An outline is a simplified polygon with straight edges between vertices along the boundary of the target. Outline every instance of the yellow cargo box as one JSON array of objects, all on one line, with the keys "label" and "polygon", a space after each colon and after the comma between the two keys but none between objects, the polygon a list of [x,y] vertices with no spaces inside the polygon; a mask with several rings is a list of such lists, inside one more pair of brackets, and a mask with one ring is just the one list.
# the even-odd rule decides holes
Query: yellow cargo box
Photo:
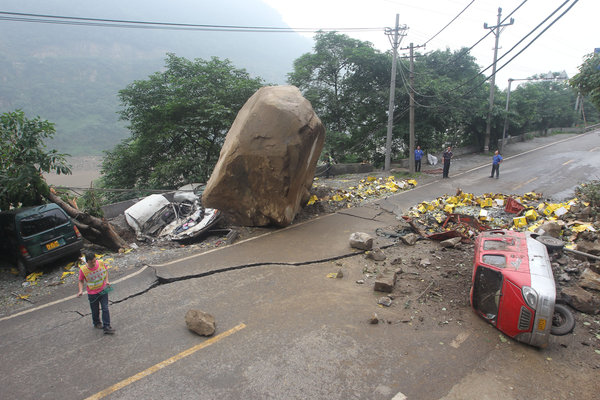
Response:
[{"label": "yellow cargo box", "polygon": [[537,212],[533,209],[529,209],[531,210],[526,211],[525,215],[526,219],[530,221],[534,221],[536,220],[538,216]]},{"label": "yellow cargo box", "polygon": [[513,218],[513,222],[514,226],[518,228],[522,227],[527,226],[527,221],[525,216],[520,216],[522,217],[517,217]]}]

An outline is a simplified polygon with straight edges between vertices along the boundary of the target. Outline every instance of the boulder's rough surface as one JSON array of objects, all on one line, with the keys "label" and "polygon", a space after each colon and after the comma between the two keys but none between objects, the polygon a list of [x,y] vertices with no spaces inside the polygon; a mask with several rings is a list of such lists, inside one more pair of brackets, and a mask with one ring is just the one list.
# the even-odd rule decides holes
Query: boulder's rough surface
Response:
[{"label": "boulder's rough surface", "polygon": [[214,334],[216,327],[215,319],[212,315],[199,310],[190,309],[186,314],[185,319],[188,329],[202,336],[210,336]]},{"label": "boulder's rough surface", "polygon": [[203,206],[220,209],[232,223],[247,226],[264,226],[269,225],[286,226],[291,224],[302,206],[308,201],[317,163],[325,140],[325,128],[311,106],[295,86],[275,86],[260,88],[246,103],[239,112],[228,133],[217,163],[208,182],[203,195]]}]

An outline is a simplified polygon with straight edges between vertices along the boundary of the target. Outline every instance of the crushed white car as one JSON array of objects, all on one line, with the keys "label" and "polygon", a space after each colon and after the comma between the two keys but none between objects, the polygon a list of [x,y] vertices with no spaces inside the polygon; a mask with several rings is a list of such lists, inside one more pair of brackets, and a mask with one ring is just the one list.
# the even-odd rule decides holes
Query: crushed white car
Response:
[{"label": "crushed white car", "polygon": [[220,218],[221,212],[217,209],[201,207],[199,196],[191,192],[175,192],[172,203],[164,195],[154,194],[146,197],[127,209],[124,213],[127,223],[136,233],[138,239],[162,239],[178,241],[190,241],[196,239],[214,227]]}]

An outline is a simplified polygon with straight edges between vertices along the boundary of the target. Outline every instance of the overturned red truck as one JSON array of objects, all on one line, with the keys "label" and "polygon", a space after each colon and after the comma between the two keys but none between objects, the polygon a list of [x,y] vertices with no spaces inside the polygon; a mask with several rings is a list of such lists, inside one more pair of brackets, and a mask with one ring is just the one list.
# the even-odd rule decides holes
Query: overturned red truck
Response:
[{"label": "overturned red truck", "polygon": [[471,304],[475,312],[508,336],[530,345],[543,348],[548,345],[550,334],[562,335],[572,331],[575,319],[567,307],[556,303],[556,291],[554,278],[546,246],[528,232],[519,232],[507,230],[483,231],[476,239],[471,291],[470,296]]}]

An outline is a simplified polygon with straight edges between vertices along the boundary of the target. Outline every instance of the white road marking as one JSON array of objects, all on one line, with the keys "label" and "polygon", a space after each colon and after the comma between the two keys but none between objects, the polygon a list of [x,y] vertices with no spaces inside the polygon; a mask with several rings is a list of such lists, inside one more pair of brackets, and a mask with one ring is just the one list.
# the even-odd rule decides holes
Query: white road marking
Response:
[{"label": "white road marking", "polygon": [[[73,299],[77,297],[76,294],[52,302],[41,305],[40,306],[25,310],[21,312],[4,317],[0,318],[0,321],[8,320],[9,319],[36,311],[57,304]],[[111,281],[111,284],[115,284],[135,276],[139,274],[145,270],[149,266],[145,266],[134,273],[123,277],[114,281]]]}]

